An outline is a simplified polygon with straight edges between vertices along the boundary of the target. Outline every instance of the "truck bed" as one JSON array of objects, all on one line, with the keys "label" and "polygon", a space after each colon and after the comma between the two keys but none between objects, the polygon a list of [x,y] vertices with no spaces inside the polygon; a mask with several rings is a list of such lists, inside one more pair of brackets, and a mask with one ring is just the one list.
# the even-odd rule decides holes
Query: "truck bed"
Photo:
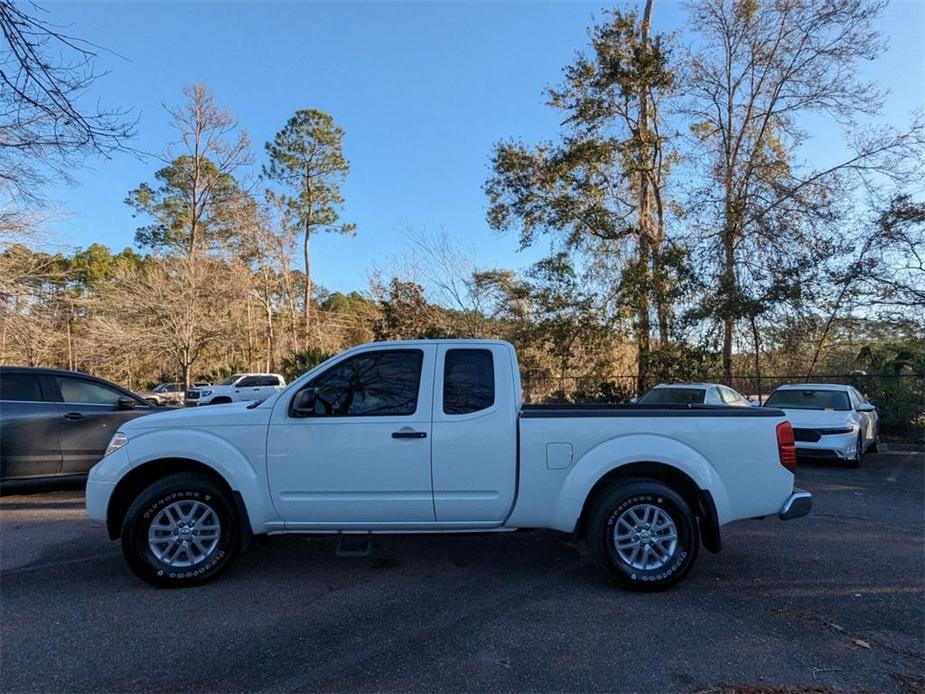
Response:
[{"label": "truck bed", "polygon": [[620,417],[760,417],[780,418],[784,416],[783,410],[761,407],[740,407],[721,405],[652,405],[589,403],[556,403],[554,404],[531,404],[522,406],[520,414],[521,418]]}]

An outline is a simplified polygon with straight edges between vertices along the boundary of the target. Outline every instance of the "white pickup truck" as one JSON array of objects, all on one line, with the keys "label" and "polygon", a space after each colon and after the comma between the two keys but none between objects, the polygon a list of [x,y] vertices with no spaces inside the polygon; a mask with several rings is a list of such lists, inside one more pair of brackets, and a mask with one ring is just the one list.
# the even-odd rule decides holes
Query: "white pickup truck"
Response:
[{"label": "white pickup truck", "polygon": [[201,387],[197,387],[187,391],[184,401],[185,406],[196,406],[212,404],[225,404],[234,402],[262,400],[285,387],[286,381],[281,375],[268,373],[237,373],[229,376],[218,384]]},{"label": "white pickup truck", "polygon": [[103,459],[90,472],[85,498],[89,516],[106,524],[111,538],[120,538],[127,562],[140,577],[158,586],[201,584],[222,572],[254,535],[285,533],[335,533],[502,532],[526,528],[545,528],[576,534],[586,542],[594,562],[621,587],[639,590],[665,589],[682,578],[694,562],[701,543],[713,553],[720,550],[720,527],[735,520],[773,515],[788,520],[809,513],[812,495],[793,488],[796,455],[791,426],[777,409],[716,406],[523,406],[515,349],[504,341],[431,340],[368,344],[333,357],[261,402],[168,412],[128,421],[114,436]]}]

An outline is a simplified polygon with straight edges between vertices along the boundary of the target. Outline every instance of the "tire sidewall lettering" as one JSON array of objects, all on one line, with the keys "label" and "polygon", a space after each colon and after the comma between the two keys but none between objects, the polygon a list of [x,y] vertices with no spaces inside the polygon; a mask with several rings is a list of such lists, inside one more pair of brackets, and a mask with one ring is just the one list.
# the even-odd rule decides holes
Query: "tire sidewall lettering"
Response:
[{"label": "tire sidewall lettering", "polygon": [[[690,529],[684,523],[683,516],[675,506],[663,496],[655,493],[636,493],[620,501],[608,514],[604,528],[606,535],[604,539],[608,555],[614,567],[632,580],[642,583],[653,583],[666,580],[679,571],[683,570],[690,554],[686,544],[689,540]],[[619,556],[613,544],[613,531],[618,518],[628,509],[639,504],[650,504],[663,510],[671,517],[678,529],[679,541],[676,549],[669,563],[662,567],[648,571],[641,571],[626,564]]]}]

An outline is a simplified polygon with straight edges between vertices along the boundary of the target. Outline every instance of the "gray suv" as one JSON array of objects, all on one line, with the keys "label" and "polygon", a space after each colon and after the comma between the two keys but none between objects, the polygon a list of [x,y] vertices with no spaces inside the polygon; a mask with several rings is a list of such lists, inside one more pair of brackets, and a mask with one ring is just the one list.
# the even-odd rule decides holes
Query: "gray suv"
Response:
[{"label": "gray suv", "polygon": [[72,477],[85,476],[91,467],[100,460],[112,435],[122,423],[130,419],[156,412],[157,408],[142,398],[106,380],[71,371],[28,367],[0,367],[0,481],[57,477]]}]

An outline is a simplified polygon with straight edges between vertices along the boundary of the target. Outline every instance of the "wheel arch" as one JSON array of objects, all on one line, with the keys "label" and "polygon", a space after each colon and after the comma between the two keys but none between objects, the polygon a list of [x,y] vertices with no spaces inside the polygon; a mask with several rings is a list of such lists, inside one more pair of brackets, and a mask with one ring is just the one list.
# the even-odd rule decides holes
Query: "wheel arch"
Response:
[{"label": "wheel arch", "polygon": [[235,508],[242,536],[243,544],[247,544],[252,536],[251,524],[243,498],[239,491],[233,489],[224,476],[212,467],[195,459],[180,457],[166,457],[148,461],[131,469],[116,485],[109,499],[106,524],[110,539],[117,539],[120,535],[125,515],[133,502],[143,490],[158,480],[170,475],[185,472],[197,473],[209,479],[220,487],[228,496]]},{"label": "wheel arch", "polygon": [[720,527],[716,507],[711,493],[707,490],[701,489],[692,477],[678,468],[665,463],[650,461],[640,461],[625,464],[608,471],[595,482],[585,499],[575,529],[578,538],[584,538],[590,513],[597,501],[612,485],[631,480],[651,480],[664,484],[679,494],[689,506],[698,520],[701,540],[705,548],[714,554],[721,550]]}]

